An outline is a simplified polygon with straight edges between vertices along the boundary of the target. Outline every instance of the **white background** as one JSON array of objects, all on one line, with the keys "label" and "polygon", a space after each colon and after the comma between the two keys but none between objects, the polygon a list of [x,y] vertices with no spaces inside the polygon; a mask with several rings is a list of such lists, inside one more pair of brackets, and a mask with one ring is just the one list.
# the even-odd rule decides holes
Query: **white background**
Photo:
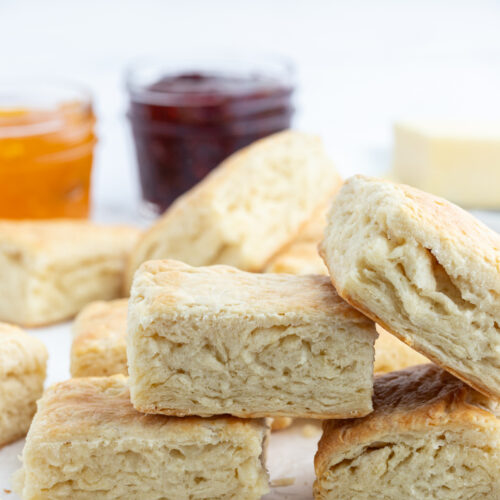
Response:
[{"label": "white background", "polygon": [[[297,127],[323,136],[343,176],[358,172],[380,173],[390,165],[391,125],[398,117],[422,116],[478,118],[500,118],[500,1],[328,1],[256,0],[244,2],[234,0],[134,1],[118,0],[50,1],[0,0],[0,78],[11,76],[60,76],[84,82],[93,91],[99,123],[99,136],[94,179],[94,216],[101,220],[124,221],[136,219],[138,200],[135,167],[125,117],[126,103],[122,75],[128,61],[149,52],[182,55],[202,51],[210,53],[262,51],[287,55],[295,61],[299,74]],[[305,440],[298,434],[280,434],[271,455],[273,476],[300,475],[297,486],[276,492],[271,498],[309,498],[314,440]],[[38,330],[35,334],[45,341],[50,351],[49,382],[67,378],[69,362],[70,325],[61,325],[52,329]],[[10,487],[10,472],[17,468],[16,455],[23,449],[20,442],[0,452],[0,498],[14,499],[14,494],[4,494],[1,489]]]}]

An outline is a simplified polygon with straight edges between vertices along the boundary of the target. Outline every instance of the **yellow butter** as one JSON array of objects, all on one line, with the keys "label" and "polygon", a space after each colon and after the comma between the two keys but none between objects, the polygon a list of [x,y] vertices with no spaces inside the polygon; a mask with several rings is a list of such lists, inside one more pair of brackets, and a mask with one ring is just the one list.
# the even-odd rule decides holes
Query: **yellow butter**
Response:
[{"label": "yellow butter", "polygon": [[396,123],[394,129],[393,173],[397,180],[435,194],[465,207],[488,209],[500,208],[500,123],[446,122],[425,122],[404,122]]}]

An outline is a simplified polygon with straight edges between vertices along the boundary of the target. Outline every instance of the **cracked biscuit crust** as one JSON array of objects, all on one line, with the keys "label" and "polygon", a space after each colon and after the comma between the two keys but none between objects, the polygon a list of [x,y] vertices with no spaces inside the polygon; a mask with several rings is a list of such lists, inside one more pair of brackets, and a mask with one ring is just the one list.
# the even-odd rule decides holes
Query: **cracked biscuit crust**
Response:
[{"label": "cracked biscuit crust", "polygon": [[314,490],[316,500],[357,498],[364,500],[413,498],[417,499],[456,500],[491,498],[500,498],[500,483],[497,472],[500,465],[500,425],[497,417],[498,403],[477,392],[455,377],[433,364],[425,364],[380,376],[375,379],[374,412],[364,418],[326,422],[315,459],[316,480]]},{"label": "cracked biscuit crust", "polygon": [[500,398],[500,236],[467,213],[449,202],[406,186],[355,175],[346,181],[333,203],[325,236],[320,250],[338,293],[347,301],[419,352],[485,394]]}]

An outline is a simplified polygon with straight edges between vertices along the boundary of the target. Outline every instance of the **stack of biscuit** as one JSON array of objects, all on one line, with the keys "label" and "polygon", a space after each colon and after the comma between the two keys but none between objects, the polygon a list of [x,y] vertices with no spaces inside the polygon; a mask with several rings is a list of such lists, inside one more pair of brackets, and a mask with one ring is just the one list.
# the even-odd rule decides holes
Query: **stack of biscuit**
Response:
[{"label": "stack of biscuit", "polygon": [[373,499],[489,499],[500,498],[500,431],[498,399],[500,392],[500,237],[463,210],[446,201],[407,186],[356,176],[345,183],[331,207],[321,251],[332,281],[341,297],[401,340],[434,362],[377,377],[374,386],[374,412],[360,419],[328,421],[315,460],[317,479],[314,488],[315,498],[323,500],[346,498]]},{"label": "stack of biscuit", "polygon": [[[287,131],[261,141],[233,155],[201,183],[174,203],[152,228],[136,238],[122,271],[124,299],[117,290],[86,306],[74,320],[70,380],[55,385],[43,395],[28,435],[16,487],[25,500],[69,498],[206,499],[258,499],[269,490],[265,456],[270,416],[278,429],[297,416],[326,420],[316,457],[314,494],[317,499],[500,498],[500,483],[495,472],[500,462],[500,432],[496,399],[500,396],[500,237],[457,207],[409,187],[358,176],[342,182],[316,137]],[[78,311],[88,302],[89,293],[79,302]],[[68,306],[66,316],[77,312]]]},{"label": "stack of biscuit", "polygon": [[327,277],[248,273],[229,266],[194,267],[172,260],[145,262],[136,273],[129,302],[127,348],[129,383],[124,376],[77,378],[56,385],[44,394],[30,430],[23,455],[23,470],[17,478],[24,498],[165,498],[180,499],[233,498],[258,499],[269,490],[264,460],[267,431],[266,416],[333,418],[361,417],[372,412],[373,345],[376,336],[374,324],[341,299],[335,292]]},{"label": "stack of biscuit", "polygon": [[[200,498],[259,498],[269,489],[264,460],[269,417],[284,418],[303,416],[319,418],[343,418],[366,415],[372,410],[373,345],[376,335],[374,324],[338,297],[327,276],[301,276],[262,274],[272,256],[288,246],[334,194],[341,181],[317,138],[288,131],[262,141],[228,159],[216,171],[178,201],[138,241],[130,255],[127,276],[129,283],[137,267],[129,301],[122,299],[92,303],[82,310],[75,321],[71,361],[72,380],[55,385],[44,394],[28,435],[17,487],[24,498]],[[174,257],[199,267],[173,260],[155,261],[159,257]]]}]

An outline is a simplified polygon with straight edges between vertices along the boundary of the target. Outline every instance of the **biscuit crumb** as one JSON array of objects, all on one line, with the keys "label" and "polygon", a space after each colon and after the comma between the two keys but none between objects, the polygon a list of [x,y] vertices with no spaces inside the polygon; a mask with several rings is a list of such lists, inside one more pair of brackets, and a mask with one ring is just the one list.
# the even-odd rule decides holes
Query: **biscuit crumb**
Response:
[{"label": "biscuit crumb", "polygon": [[12,492],[12,491],[8,489],[3,489],[3,491],[7,494],[13,493]]},{"label": "biscuit crumb", "polygon": [[293,477],[284,477],[282,478],[278,478],[271,481],[271,487],[285,487],[293,485],[295,482],[295,478]]},{"label": "biscuit crumb", "polygon": [[310,438],[315,437],[321,433],[321,429],[318,427],[314,425],[310,424],[307,424],[302,427],[301,433],[303,437]]}]

